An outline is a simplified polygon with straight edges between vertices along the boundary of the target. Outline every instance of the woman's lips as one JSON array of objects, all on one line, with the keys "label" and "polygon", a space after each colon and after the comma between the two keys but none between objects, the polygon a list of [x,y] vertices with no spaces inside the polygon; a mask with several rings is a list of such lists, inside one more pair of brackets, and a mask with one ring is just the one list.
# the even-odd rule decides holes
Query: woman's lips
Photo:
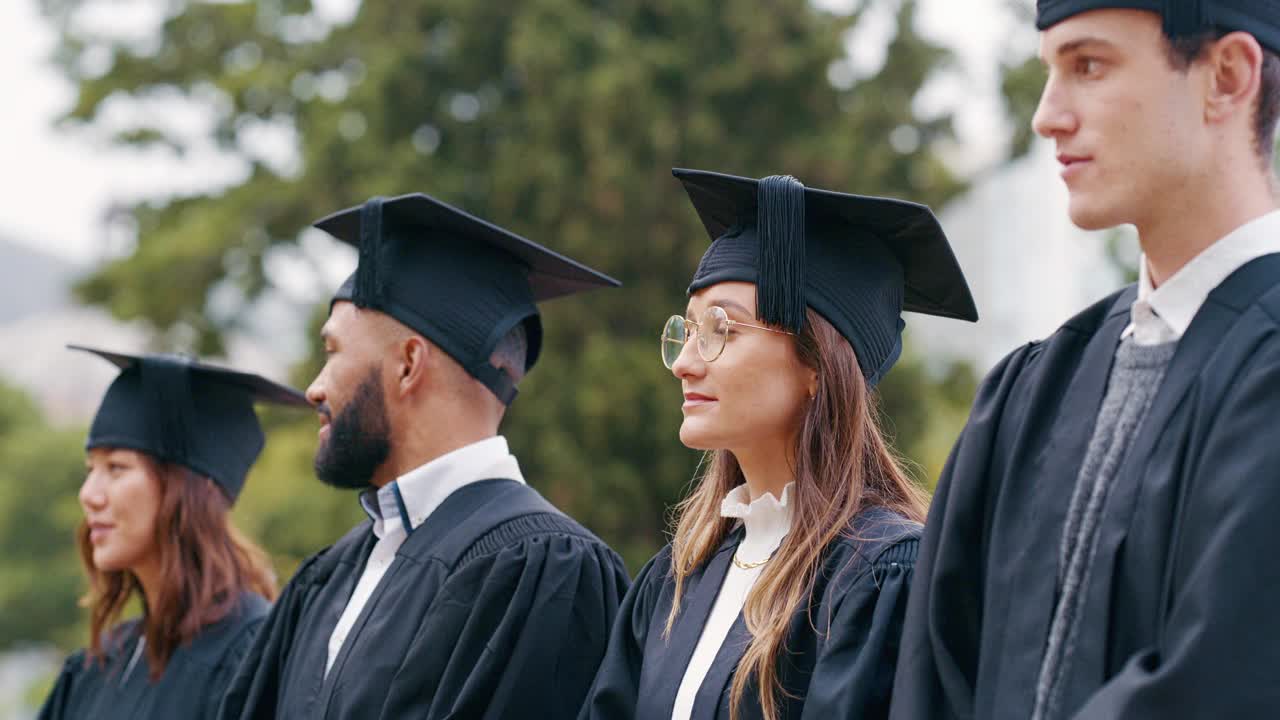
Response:
[{"label": "woman's lips", "polygon": [[716,398],[697,393],[684,393],[684,400],[683,409],[688,410],[708,405],[717,401]]},{"label": "woman's lips", "polygon": [[90,535],[90,541],[94,544],[98,544],[104,541],[108,536],[114,526],[107,523],[89,523]]}]

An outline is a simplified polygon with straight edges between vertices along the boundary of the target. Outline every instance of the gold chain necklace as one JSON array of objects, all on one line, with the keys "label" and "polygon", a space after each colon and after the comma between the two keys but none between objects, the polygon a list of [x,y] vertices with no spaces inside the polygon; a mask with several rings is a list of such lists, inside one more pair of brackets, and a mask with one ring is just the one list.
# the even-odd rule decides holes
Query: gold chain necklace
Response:
[{"label": "gold chain necklace", "polygon": [[761,560],[756,562],[746,562],[739,560],[736,550],[732,558],[732,562],[738,569],[749,570],[757,568],[767,563],[772,558],[772,553],[768,556]]}]

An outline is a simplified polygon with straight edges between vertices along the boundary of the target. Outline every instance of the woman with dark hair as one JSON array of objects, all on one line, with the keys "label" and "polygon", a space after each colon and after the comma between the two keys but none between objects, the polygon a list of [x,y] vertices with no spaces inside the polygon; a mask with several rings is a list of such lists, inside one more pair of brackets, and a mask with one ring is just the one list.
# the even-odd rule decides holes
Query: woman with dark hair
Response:
[{"label": "woman with dark hair", "polygon": [[878,427],[874,388],[900,354],[903,309],[975,321],[977,312],[948,243],[929,209],[912,203],[808,189],[785,175],[756,180],[698,171],[676,170],[713,241],[690,284],[687,312],[669,319],[661,339],[663,360],[684,387],[682,443],[708,452],[708,463],[694,492],[678,506],[672,542],[645,566],[625,598],[605,658],[581,717],[586,720],[752,718],[880,718],[887,717],[898,639],[927,498],[904,472]]},{"label": "woman with dark hair", "polygon": [[[91,588],[83,601],[90,614],[89,647],[70,655],[40,714],[40,719],[183,718],[213,717],[227,683],[276,593],[276,582],[265,553],[243,537],[230,523],[229,511],[265,441],[252,405],[255,400],[301,406],[308,405],[301,393],[252,375],[210,366],[173,356],[134,356],[76,347],[99,355],[122,368],[99,407],[87,439],[87,474],[78,497],[86,517],[76,536]],[[116,624],[134,598],[140,603],[142,617]]]}]

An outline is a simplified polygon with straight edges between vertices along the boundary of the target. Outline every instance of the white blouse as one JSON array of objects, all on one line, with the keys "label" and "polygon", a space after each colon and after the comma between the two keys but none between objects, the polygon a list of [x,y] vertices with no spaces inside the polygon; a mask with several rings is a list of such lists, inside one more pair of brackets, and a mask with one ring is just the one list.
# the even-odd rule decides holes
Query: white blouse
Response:
[{"label": "white blouse", "polygon": [[[678,690],[672,714],[673,720],[688,720],[691,716],[695,697],[724,641],[741,612],[749,592],[763,571],[765,563],[747,570],[731,563]],[[790,530],[793,510],[791,499],[794,483],[789,483],[783,490],[781,501],[768,492],[750,503],[747,485],[739,485],[722,500],[721,517],[739,518],[745,527],[745,536],[736,551],[736,559],[746,565],[757,563],[770,557]]]}]

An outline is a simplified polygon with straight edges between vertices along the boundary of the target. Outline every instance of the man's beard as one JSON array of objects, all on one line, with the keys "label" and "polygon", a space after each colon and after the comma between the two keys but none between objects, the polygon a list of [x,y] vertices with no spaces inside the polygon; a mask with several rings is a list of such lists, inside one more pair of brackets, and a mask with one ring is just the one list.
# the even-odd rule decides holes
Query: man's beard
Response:
[{"label": "man's beard", "polygon": [[319,411],[330,417],[328,439],[318,447],[314,462],[315,473],[324,484],[343,489],[362,489],[370,486],[374,474],[388,458],[391,449],[390,430],[383,393],[379,383],[378,368],[373,367],[356,389],[347,405],[335,416],[330,413],[327,403],[321,405]]}]

